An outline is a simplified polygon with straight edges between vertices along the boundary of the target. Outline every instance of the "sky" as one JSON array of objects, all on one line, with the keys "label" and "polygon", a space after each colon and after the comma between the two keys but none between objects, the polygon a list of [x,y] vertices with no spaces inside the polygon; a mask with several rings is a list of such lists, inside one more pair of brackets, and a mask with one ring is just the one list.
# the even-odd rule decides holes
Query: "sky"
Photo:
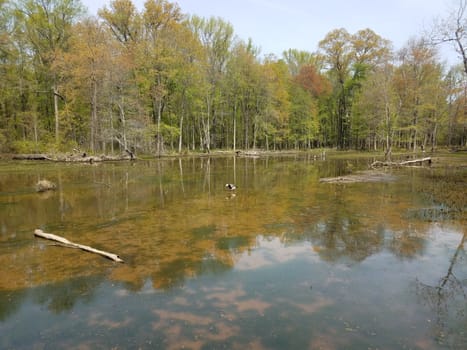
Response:
[{"label": "sky", "polygon": [[[456,4],[457,0],[292,0],[179,0],[170,2],[177,2],[184,14],[195,14],[202,17],[219,17],[232,24],[237,37],[246,41],[251,38],[254,45],[260,48],[263,56],[271,53],[281,58],[283,52],[291,48],[313,52],[317,50],[319,42],[333,29],[344,28],[352,35],[359,30],[369,28],[382,37],[391,41],[395,50],[402,48],[409,39],[420,35],[431,26],[436,17],[445,17]],[[110,0],[81,0],[92,15],[96,14],[97,10],[110,3]],[[440,58],[451,64],[457,63],[457,57],[450,45],[440,49]],[[137,8],[141,10],[145,0],[132,0]]]}]

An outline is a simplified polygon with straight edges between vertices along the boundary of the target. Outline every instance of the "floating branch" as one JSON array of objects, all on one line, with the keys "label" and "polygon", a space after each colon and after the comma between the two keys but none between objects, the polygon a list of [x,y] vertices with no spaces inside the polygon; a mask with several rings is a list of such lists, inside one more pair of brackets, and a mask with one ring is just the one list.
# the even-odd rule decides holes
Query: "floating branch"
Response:
[{"label": "floating branch", "polygon": [[72,242],[67,239],[57,235],[46,233],[39,229],[34,230],[34,235],[49,240],[56,241],[65,245],[66,246],[74,248],[78,248],[85,251],[101,255],[116,262],[124,263],[124,262],[118,255],[103,251],[84,245],[79,244]]}]

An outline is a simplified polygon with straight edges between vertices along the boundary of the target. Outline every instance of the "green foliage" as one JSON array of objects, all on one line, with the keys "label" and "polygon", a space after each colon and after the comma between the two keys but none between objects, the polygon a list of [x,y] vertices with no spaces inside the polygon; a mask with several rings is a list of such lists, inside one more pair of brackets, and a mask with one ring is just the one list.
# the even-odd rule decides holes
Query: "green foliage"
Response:
[{"label": "green foliage", "polygon": [[40,153],[45,152],[46,148],[43,144],[39,144],[32,141],[26,140],[18,140],[12,142],[11,147],[12,152],[17,153]]},{"label": "green foliage", "polygon": [[4,130],[0,130],[0,153],[5,153],[9,151],[9,147],[7,137],[5,136],[5,132]]},{"label": "green foliage", "polygon": [[180,135],[180,131],[179,128],[163,123],[161,126],[161,132],[164,139],[168,141],[167,142],[171,143],[175,142]]},{"label": "green foliage", "polygon": [[260,57],[260,50],[249,40],[245,42],[236,38],[233,26],[220,18],[187,17],[176,3],[166,0],[148,0],[140,11],[131,0],[113,0],[98,12],[101,19],[81,17],[82,7],[77,0],[21,0],[16,2],[0,0],[0,138],[0,150],[19,152],[56,152],[78,147],[94,152],[113,152],[134,149],[141,153],[151,154],[169,149],[252,148],[284,149],[291,148],[328,147],[368,149],[431,147],[435,148],[439,143],[463,146],[467,142],[464,110],[466,82],[462,69],[445,74],[434,50],[423,41],[412,40],[398,53],[391,52],[391,44],[368,28],[352,34],[341,28],[331,31],[319,44],[318,53],[289,49],[279,58],[272,56]]}]

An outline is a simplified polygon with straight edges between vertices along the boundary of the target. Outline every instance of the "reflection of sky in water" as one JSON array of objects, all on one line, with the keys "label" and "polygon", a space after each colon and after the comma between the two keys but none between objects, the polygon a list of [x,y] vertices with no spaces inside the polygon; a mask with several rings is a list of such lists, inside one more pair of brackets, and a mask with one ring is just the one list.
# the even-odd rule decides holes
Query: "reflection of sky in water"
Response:
[{"label": "reflection of sky in water", "polygon": [[243,252],[235,263],[235,269],[240,270],[252,270],[287,262],[302,257],[310,261],[318,261],[320,260],[316,253],[313,252],[311,244],[306,243],[286,245],[277,237],[270,237],[258,236],[256,240],[256,246],[253,250],[253,252]]},{"label": "reflection of sky in water", "polygon": [[[30,345],[75,348],[73,347],[162,348],[172,349],[187,348],[198,349],[223,347],[234,348],[282,349],[287,348],[372,348],[397,349],[405,347],[440,348],[463,328],[448,318],[442,321],[453,329],[443,333],[443,339],[436,341],[432,334],[437,330],[437,315],[421,300],[417,298],[415,278],[435,285],[447,270],[450,258],[459,243],[460,234],[452,228],[434,224],[429,231],[433,236],[423,255],[410,259],[400,259],[388,250],[377,253],[358,263],[347,261],[329,263],[321,260],[309,242],[282,243],[279,237],[258,236],[255,247],[248,252],[240,253],[232,270],[217,274],[207,274],[186,280],[184,285],[166,291],[155,289],[150,279],[137,291],[129,291],[123,284],[103,282],[92,292],[92,297],[79,299],[68,312],[50,313],[50,306],[53,302],[47,291],[31,290],[14,316],[0,325],[3,348],[27,349]],[[464,264],[456,267],[456,275],[467,276],[467,269]],[[456,306],[465,309],[465,299],[452,299]]]}]

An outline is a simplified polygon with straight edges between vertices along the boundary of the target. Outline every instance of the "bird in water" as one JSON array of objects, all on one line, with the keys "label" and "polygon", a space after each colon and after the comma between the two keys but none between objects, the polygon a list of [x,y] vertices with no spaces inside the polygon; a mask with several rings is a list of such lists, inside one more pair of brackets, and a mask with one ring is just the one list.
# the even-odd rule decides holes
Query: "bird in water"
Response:
[{"label": "bird in water", "polygon": [[232,190],[230,191],[236,190],[237,186],[234,184],[225,184],[225,188],[228,190]]}]

